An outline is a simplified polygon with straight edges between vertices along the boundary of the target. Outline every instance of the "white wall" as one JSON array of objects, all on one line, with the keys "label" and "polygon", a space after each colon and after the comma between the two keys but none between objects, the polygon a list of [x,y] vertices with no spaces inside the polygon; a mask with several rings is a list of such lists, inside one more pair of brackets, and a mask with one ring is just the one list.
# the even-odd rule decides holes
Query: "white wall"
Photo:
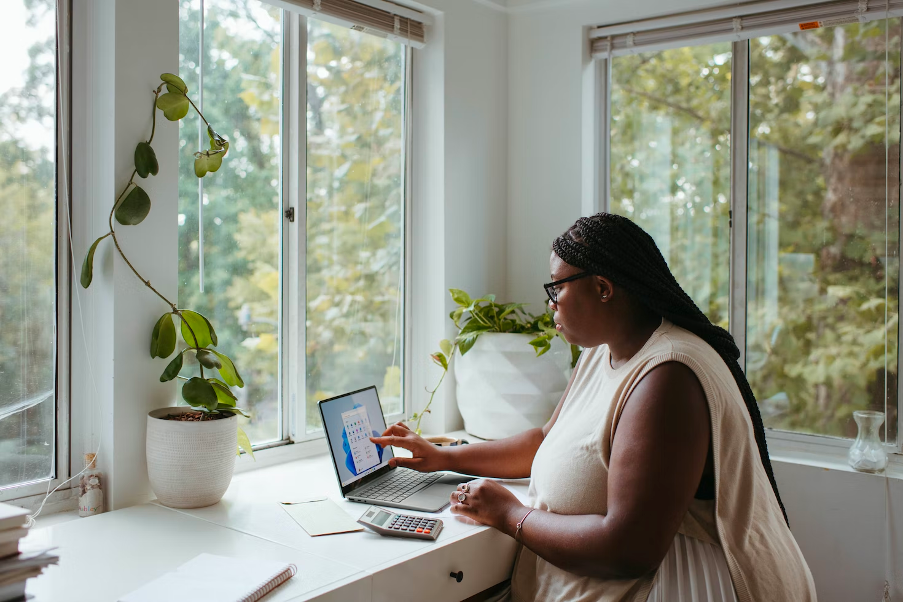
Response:
[{"label": "white wall", "polygon": [[[589,59],[585,43],[585,27],[628,21],[726,3],[701,0],[674,0],[668,3],[646,0],[623,2],[591,0],[564,0],[560,2],[509,0],[509,142],[507,291],[513,301],[535,301],[542,298],[541,284],[548,279],[548,261],[552,240],[582,215],[582,195],[588,194],[586,150],[590,124],[583,107]],[[885,514],[886,482],[884,478],[785,462],[775,462],[775,471],[793,530],[815,577],[820,602],[880,600],[886,572]],[[894,556],[890,563],[896,570],[891,599],[901,600],[901,563],[902,490],[900,478],[890,480],[891,518]]]},{"label": "white wall", "polygon": [[[425,0],[421,5],[434,14],[435,24],[427,30],[428,46],[415,54],[413,170],[411,267],[412,273],[410,371],[412,376],[409,395],[412,411],[420,411],[429,397],[423,390],[435,386],[440,371],[429,361],[429,354],[438,350],[439,339],[455,334],[447,315],[454,307],[447,289],[460,288],[477,297],[492,292],[502,299],[507,298],[506,277],[507,119],[507,15],[501,11],[469,1]],[[426,432],[442,432],[462,428],[461,419],[454,403],[454,389],[451,377],[447,379],[423,427]]]},{"label": "white wall", "polygon": [[[178,71],[178,4],[176,0],[92,0],[73,3],[72,180],[75,264],[79,266],[92,241],[108,231],[108,217],[114,201],[129,180],[136,143],[150,136],[154,89],[161,73]],[[101,440],[98,466],[107,476],[105,491],[108,510],[129,506],[153,499],[146,474],[145,443],[147,411],[169,405],[176,396],[175,383],[159,383],[160,363],[149,360],[149,337],[156,320],[170,309],[135,277],[107,238],[98,246],[94,263],[94,281],[88,290],[80,288],[77,272],[73,281],[72,360],[72,394],[73,474],[83,468],[82,453],[95,450]],[[153,144],[159,161],[159,174],[144,180],[136,176],[135,180],[152,198],[152,211],[141,225],[115,227],[120,244],[139,272],[167,297],[176,299],[177,283],[178,126],[159,117]]]}]

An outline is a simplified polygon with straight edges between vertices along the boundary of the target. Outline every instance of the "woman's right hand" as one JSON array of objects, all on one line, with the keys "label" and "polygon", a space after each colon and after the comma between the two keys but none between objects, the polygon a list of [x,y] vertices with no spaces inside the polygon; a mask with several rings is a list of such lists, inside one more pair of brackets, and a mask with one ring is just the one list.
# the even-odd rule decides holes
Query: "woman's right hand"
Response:
[{"label": "woman's right hand", "polygon": [[431,472],[445,470],[449,470],[449,460],[447,451],[434,445],[412,431],[401,421],[389,427],[380,437],[371,437],[370,441],[382,447],[391,446],[403,448],[412,452],[412,458],[394,457],[389,460],[389,465],[394,467],[399,466],[409,468],[423,472]]}]

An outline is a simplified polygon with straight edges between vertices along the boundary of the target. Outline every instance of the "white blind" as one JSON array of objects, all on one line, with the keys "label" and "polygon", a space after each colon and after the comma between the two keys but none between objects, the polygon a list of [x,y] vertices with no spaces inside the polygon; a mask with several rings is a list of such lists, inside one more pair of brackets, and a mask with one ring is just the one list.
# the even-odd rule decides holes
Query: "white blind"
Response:
[{"label": "white blind", "polygon": [[268,3],[284,9],[346,26],[356,30],[405,43],[421,49],[425,44],[425,22],[429,22],[429,17],[421,12],[389,2],[378,0],[367,0],[360,2],[353,0],[262,0]]},{"label": "white blind", "polygon": [[713,42],[742,40],[760,36],[880,19],[902,15],[902,0],[840,0],[808,5],[800,0],[775,1],[743,4],[725,8],[699,11],[633,23],[597,27],[590,30],[591,54],[595,59]]}]

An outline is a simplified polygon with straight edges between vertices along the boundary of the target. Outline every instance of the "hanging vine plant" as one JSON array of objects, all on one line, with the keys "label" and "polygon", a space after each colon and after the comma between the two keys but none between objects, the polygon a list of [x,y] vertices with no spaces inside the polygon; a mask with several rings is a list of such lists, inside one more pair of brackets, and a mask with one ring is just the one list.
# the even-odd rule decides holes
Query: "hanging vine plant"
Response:
[{"label": "hanging vine plant", "polygon": [[[111,238],[116,250],[137,278],[170,308],[156,322],[151,334],[150,357],[166,359],[175,353],[177,341],[176,324],[186,346],[165,367],[160,377],[161,383],[179,379],[184,381],[181,391],[183,399],[201,414],[201,419],[213,419],[235,414],[248,415],[236,406],[237,398],[230,387],[244,387],[244,382],[232,359],[213,348],[218,345],[217,334],[211,322],[200,313],[178,306],[154,287],[149,280],[142,276],[124,253],[117,238],[114,222],[124,226],[141,224],[151,211],[151,199],[145,190],[134,181],[136,175],[143,179],[157,175],[159,166],[152,144],[156,128],[157,109],[170,121],[180,121],[193,108],[207,127],[210,148],[195,153],[194,171],[198,179],[218,170],[229,149],[229,142],[214,130],[188,95],[188,88],[180,77],[165,72],[161,77],[161,83],[154,91],[154,103],[152,109],[152,128],[148,140],[139,142],[134,153],[134,169],[127,183],[112,206],[108,220],[109,231],[94,241],[86,255],[81,269],[80,284],[87,289],[92,282],[94,255],[99,244],[106,238]],[[185,354],[194,354],[198,362],[199,376],[187,377],[180,375]],[[253,456],[250,440],[240,427],[238,433],[239,446]],[[219,378],[205,374],[205,369],[218,372]]]}]

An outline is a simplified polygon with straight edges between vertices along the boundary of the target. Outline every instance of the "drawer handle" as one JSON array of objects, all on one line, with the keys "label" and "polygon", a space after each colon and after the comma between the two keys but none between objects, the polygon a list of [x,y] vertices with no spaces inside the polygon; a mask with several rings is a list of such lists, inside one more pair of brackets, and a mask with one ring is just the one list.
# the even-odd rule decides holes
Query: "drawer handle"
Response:
[{"label": "drawer handle", "polygon": [[463,572],[461,571],[456,572],[450,572],[450,577],[454,578],[459,584],[463,579]]}]

